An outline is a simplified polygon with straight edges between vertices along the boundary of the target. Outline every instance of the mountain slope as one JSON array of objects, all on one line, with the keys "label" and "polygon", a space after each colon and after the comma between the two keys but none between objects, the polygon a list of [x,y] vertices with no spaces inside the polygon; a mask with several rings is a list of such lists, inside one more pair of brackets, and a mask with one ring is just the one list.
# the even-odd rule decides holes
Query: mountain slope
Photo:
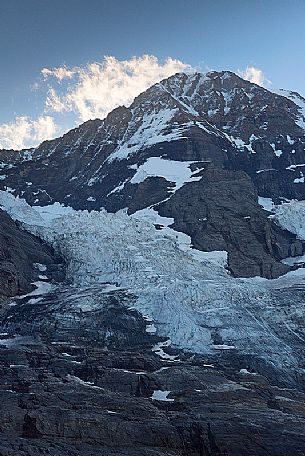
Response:
[{"label": "mountain slope", "polygon": [[[35,262],[51,264],[46,275],[39,276],[44,264],[35,265],[40,281],[49,281],[53,268],[53,252],[33,236],[20,229],[20,225],[52,246],[66,261],[66,281],[51,287],[7,300],[1,310],[0,332],[1,398],[1,454],[35,456],[39,453],[54,456],[65,454],[133,456],[224,456],[291,455],[302,454],[305,440],[304,388],[305,382],[304,269],[298,269],[274,280],[251,276],[276,277],[287,272],[294,263],[304,264],[304,201],[287,201],[288,195],[302,199],[304,188],[301,174],[304,158],[304,136],[300,106],[287,98],[271,93],[228,72],[204,75],[176,75],[142,93],[129,108],[119,107],[103,120],[89,121],[60,138],[44,143],[35,149],[21,152],[2,151],[0,205],[16,222],[0,211],[0,247],[30,253],[13,257],[20,269]],[[29,274],[26,285],[37,277]],[[28,291],[14,288],[10,294]]]},{"label": "mountain slope", "polygon": [[193,75],[177,74],[155,85],[137,97],[129,108],[120,107],[111,112],[106,119],[89,121],[60,138],[42,143],[36,150],[22,152],[8,162],[7,153],[3,152],[1,187],[23,197],[31,204],[45,205],[57,201],[82,209],[99,209],[104,207],[112,213],[127,207],[129,214],[148,207],[153,207],[162,215],[174,218],[175,228],[191,236],[194,246],[200,250],[228,250],[228,268],[236,276],[262,275],[269,278],[278,276],[288,271],[289,267],[281,263],[282,258],[303,254],[303,244],[292,235],[276,226],[257,202],[257,196],[305,199],[305,187],[302,169],[305,164],[304,116],[299,105],[292,100],[244,80],[231,72],[212,72],[205,75],[197,73]]}]

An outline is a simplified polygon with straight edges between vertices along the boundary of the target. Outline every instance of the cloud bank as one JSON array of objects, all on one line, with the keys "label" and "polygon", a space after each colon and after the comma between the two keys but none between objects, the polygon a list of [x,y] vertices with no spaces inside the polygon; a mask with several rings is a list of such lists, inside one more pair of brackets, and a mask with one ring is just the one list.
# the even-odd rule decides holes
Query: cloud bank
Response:
[{"label": "cloud bank", "polygon": [[46,80],[52,79],[61,82],[66,78],[72,81],[68,83],[64,94],[60,95],[50,84],[46,105],[47,111],[62,112],[75,112],[81,121],[98,118],[104,118],[111,110],[120,105],[130,105],[136,96],[152,85],[177,72],[190,70],[190,66],[176,59],[168,58],[164,63],[160,63],[156,57],[146,55],[142,57],[135,57],[129,60],[120,61],[113,57],[107,57],[101,62],[89,63],[85,67],[69,68],[42,69],[42,74]]},{"label": "cloud bank", "polygon": [[15,121],[7,124],[0,124],[0,149],[17,149],[17,150],[30,147],[34,144],[38,144],[44,140],[54,137],[58,131],[58,127],[51,116],[41,116],[34,120],[29,119],[27,116],[16,117]]}]

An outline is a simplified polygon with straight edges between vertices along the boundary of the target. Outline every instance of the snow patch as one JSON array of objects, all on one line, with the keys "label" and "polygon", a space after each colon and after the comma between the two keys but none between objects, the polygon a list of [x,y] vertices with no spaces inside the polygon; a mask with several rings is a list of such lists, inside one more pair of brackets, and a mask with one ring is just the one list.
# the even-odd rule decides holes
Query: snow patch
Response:
[{"label": "snow patch", "polygon": [[303,256],[290,257],[283,259],[282,262],[284,264],[288,264],[286,265],[292,266],[300,264],[305,263],[305,255],[301,255]]},{"label": "snow patch", "polygon": [[212,345],[212,348],[216,350],[231,350],[237,348],[233,345],[221,344],[215,344],[217,345]]},{"label": "snow patch", "polygon": [[152,395],[151,398],[153,400],[168,402],[174,402],[174,399],[168,398],[168,395],[172,392],[170,391],[155,390]]},{"label": "snow patch", "polygon": [[150,157],[144,164],[139,166],[136,173],[130,181],[130,183],[135,184],[142,182],[149,177],[162,177],[171,182],[175,182],[175,187],[173,190],[174,192],[180,188],[186,183],[200,180],[201,176],[198,177],[192,176],[202,169],[191,172],[190,165],[196,162],[190,161],[189,162],[181,161],[167,160],[160,157]]},{"label": "snow patch", "polygon": [[158,356],[164,360],[173,362],[174,361],[178,361],[179,356],[171,355],[168,354],[162,349],[171,345],[171,340],[169,339],[167,340],[162,342],[158,342],[157,344],[153,346],[152,351],[158,355]]},{"label": "snow patch", "polygon": [[300,173],[301,177],[297,178],[295,178],[293,182],[296,183],[304,183],[304,175],[302,171],[300,171]]},{"label": "snow patch", "polygon": [[272,198],[258,197],[258,204],[262,206],[265,210],[271,212],[273,211],[275,206],[273,202]]},{"label": "snow patch", "polygon": [[161,110],[143,115],[142,121],[136,130],[128,140],[123,139],[115,151],[109,156],[108,161],[110,162],[116,159],[122,160],[142,149],[162,142],[173,141],[181,138],[181,129],[177,128],[169,132],[164,131],[178,110],[176,109],[161,109]]}]

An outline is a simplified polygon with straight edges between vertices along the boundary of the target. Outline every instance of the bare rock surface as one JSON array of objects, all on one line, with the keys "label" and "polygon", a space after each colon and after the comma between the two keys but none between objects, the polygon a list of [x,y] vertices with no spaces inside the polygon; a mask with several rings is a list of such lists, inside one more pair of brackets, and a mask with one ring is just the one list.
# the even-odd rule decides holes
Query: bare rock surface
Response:
[{"label": "bare rock surface", "polygon": [[43,268],[49,276],[55,279],[63,278],[64,274],[61,268],[61,259],[54,253],[53,249],[45,244],[38,238],[32,235],[17,225],[4,211],[0,210],[0,299],[26,293],[35,289],[33,282],[37,281],[43,273],[39,268]]},{"label": "bare rock surface", "polygon": [[[303,454],[305,442],[305,397],[301,385],[293,388],[288,377],[278,382],[276,372],[254,358],[228,353],[205,357],[175,350],[168,345],[165,340],[147,331],[148,324],[132,307],[133,297],[122,290],[105,293],[103,287],[83,289],[84,311],[73,308],[73,298],[76,290],[67,285],[59,287],[36,304],[26,297],[16,306],[3,308],[0,347],[0,367],[1,371],[0,392],[1,399],[0,418],[0,456],[22,455],[33,456],[44,454],[54,456],[64,455],[169,456],[248,456],[267,455],[282,456]],[[100,297],[99,311],[86,308],[86,297],[94,293]],[[163,343],[163,357],[158,356],[155,346]]]}]

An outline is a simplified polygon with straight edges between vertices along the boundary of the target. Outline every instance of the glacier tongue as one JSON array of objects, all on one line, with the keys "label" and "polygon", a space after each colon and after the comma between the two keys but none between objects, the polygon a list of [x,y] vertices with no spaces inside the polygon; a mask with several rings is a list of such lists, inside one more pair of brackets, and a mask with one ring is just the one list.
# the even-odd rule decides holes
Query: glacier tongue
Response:
[{"label": "glacier tongue", "polygon": [[99,212],[77,211],[57,204],[45,207],[31,207],[24,201],[4,192],[0,192],[0,204],[16,219],[20,220],[31,231],[61,250],[68,264],[68,275],[75,287],[94,286],[111,283],[127,289],[137,297],[134,305],[140,312],[156,322],[157,331],[159,335],[169,336],[174,345],[197,352],[208,353],[226,349],[244,351],[269,357],[275,362],[295,363],[293,350],[278,334],[276,324],[282,318],[288,318],[270,295],[271,282],[280,285],[281,279],[270,281],[261,278],[245,279],[237,279],[230,276],[222,265],[223,260],[219,261],[213,255],[200,252],[196,256],[186,241],[181,245],[180,233],[176,233],[168,227],[172,219],[161,220],[165,226],[164,230],[156,230],[152,222],[156,220],[156,213],[137,214],[132,218],[124,211],[113,214],[103,211]]}]

